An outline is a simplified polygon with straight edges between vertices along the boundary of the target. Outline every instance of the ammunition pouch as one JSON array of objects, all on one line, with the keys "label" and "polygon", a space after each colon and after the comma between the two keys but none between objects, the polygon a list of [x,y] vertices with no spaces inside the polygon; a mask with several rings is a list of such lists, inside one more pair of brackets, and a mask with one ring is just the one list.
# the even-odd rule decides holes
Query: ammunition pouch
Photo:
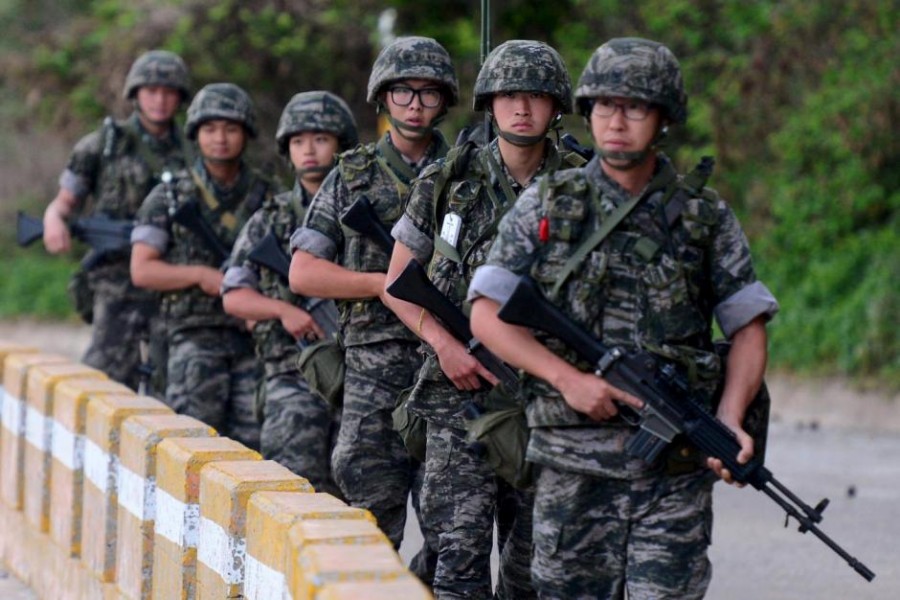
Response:
[{"label": "ammunition pouch", "polygon": [[497,475],[516,488],[523,489],[530,487],[533,481],[532,465],[526,461],[526,452],[529,439],[529,432],[523,403],[517,395],[511,393],[500,383],[488,393],[484,403],[484,410],[474,418],[466,421],[467,439],[470,443],[483,448],[487,461]]},{"label": "ammunition pouch", "polygon": [[426,446],[426,435],[427,423],[425,419],[409,411],[407,407],[408,400],[416,386],[414,385],[401,391],[398,396],[395,408],[392,413],[393,429],[399,433],[411,457],[420,462],[425,462]]},{"label": "ammunition pouch", "polygon": [[316,341],[304,347],[300,354],[298,361],[298,367],[310,390],[320,396],[331,406],[335,408],[341,407],[342,403],[346,367],[345,363],[344,348],[339,338],[335,337]]},{"label": "ammunition pouch", "polygon": [[87,270],[80,268],[73,275],[70,279],[67,286],[67,291],[72,302],[76,312],[86,324],[92,324],[93,320],[94,298],[94,291],[90,284]]}]

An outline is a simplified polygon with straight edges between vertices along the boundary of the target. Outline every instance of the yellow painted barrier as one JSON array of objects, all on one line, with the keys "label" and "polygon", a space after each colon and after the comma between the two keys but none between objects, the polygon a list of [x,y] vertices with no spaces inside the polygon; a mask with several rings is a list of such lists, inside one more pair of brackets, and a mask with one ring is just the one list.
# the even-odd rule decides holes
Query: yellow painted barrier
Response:
[{"label": "yellow painted barrier", "polygon": [[22,354],[10,354],[5,357],[3,373],[4,397],[2,409],[2,426],[0,426],[0,498],[8,507],[21,511],[23,496],[24,449],[25,441],[24,435],[26,422],[25,395],[28,370],[36,365],[56,363],[70,363],[69,358],[60,355],[39,353],[24,353]]},{"label": "yellow painted barrier", "polygon": [[322,543],[304,545],[299,554],[300,585],[292,588],[293,600],[312,600],[329,584],[348,581],[360,581],[371,582],[416,579],[403,564],[391,545],[383,543],[355,544]]},{"label": "yellow painted barrier", "polygon": [[[247,509],[247,553],[245,563],[245,575],[244,596],[249,600],[265,600],[271,598],[289,597],[289,588],[286,576],[286,566],[290,557],[288,533],[292,526],[304,517],[308,519],[311,513],[311,496],[324,496],[332,500],[334,507],[349,508],[336,498],[326,494],[311,494],[263,491],[252,494]],[[361,535],[367,535],[365,541],[387,541],[386,537],[377,527],[373,516],[368,511],[356,509],[339,513],[331,513],[332,518],[301,522],[334,524],[337,532],[347,532],[347,528],[341,528],[339,520],[334,516],[343,515],[350,524],[359,526],[353,530]],[[323,499],[312,499],[314,503],[322,503]]]},{"label": "yellow painted barrier", "polygon": [[199,534],[200,508],[199,504],[201,467],[215,461],[260,461],[262,456],[231,438],[211,438],[167,438],[159,444],[157,452],[157,508],[153,556],[152,597],[161,600],[195,600],[197,593],[196,571],[197,567],[197,541]]},{"label": "yellow painted barrier", "polygon": [[325,584],[316,595],[316,600],[432,600],[433,596],[425,585],[415,578],[405,578],[392,581],[371,581],[341,582]]},{"label": "yellow painted barrier", "polygon": [[49,532],[50,482],[50,475],[52,459],[52,438],[54,430],[53,408],[55,387],[59,382],[69,379],[90,379],[107,380],[107,376],[99,370],[84,365],[73,363],[36,365],[28,371],[26,389],[26,418],[24,456],[24,468],[26,475],[23,487],[23,508],[27,522],[41,532]]},{"label": "yellow painted barrier", "polygon": [[158,462],[157,447],[163,440],[170,437],[187,438],[202,438],[216,436],[215,430],[202,422],[186,415],[160,414],[131,416],[123,422],[120,440],[118,494],[116,578],[117,585],[124,598],[131,600],[148,600],[151,596],[153,559],[153,549],[155,538],[157,468]]},{"label": "yellow painted barrier", "polygon": [[50,538],[71,557],[80,557],[84,468],[84,458],[86,409],[89,398],[95,395],[117,394],[122,395],[134,395],[127,386],[108,379],[75,379],[59,381],[54,392],[53,415],[53,431],[51,445],[52,460],[50,470]]},{"label": "yellow painted barrier", "polygon": [[267,460],[263,461],[211,462],[201,469],[200,494],[200,526],[197,558],[198,599],[205,600],[239,597],[243,594],[246,533],[247,506],[251,495],[255,492],[267,490],[276,491],[314,492],[308,481],[275,462]]},{"label": "yellow painted barrier", "polygon": [[91,574],[101,582],[110,582],[114,579],[117,538],[118,476],[119,466],[120,434],[122,423],[128,417],[139,414],[172,414],[171,409],[155,399],[143,396],[110,395],[92,397],[88,402],[86,418],[82,536],[82,561]]}]

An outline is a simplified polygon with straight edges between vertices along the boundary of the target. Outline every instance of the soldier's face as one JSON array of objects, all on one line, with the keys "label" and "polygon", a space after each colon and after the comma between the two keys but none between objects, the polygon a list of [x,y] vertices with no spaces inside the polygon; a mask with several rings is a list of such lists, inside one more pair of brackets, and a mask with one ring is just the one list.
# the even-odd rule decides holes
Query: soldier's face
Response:
[{"label": "soldier's face", "polygon": [[[292,136],[289,141],[288,147],[291,161],[295,169],[300,170],[318,167],[330,167],[334,161],[334,156],[337,152],[339,147],[338,137],[332,133],[308,131]],[[324,179],[325,173],[305,173],[302,178],[306,180],[320,181]]]},{"label": "soldier's face", "polygon": [[202,123],[198,129],[197,139],[200,152],[204,159],[221,162],[227,162],[237,160],[243,151],[247,136],[245,128],[241,123],[225,119],[214,119]]},{"label": "soldier's face", "polygon": [[650,107],[645,117],[640,120],[631,119],[626,117],[624,107],[628,106],[628,98],[613,98],[609,100],[619,105],[610,116],[600,116],[600,110],[592,110],[590,114],[591,131],[595,144],[601,149],[612,152],[636,152],[646,150],[653,141],[661,124],[662,117],[658,108],[654,106]]},{"label": "soldier's face", "polygon": [[143,86],[137,89],[136,99],[141,115],[153,124],[168,124],[174,117],[181,103],[181,93],[175,88],[164,86]]},{"label": "soldier's face", "polygon": [[494,95],[492,102],[492,110],[498,126],[501,131],[524,136],[535,136],[546,132],[552,118],[556,115],[555,102],[552,96],[538,92],[533,92],[513,91],[515,92],[504,92]]},{"label": "soldier's face", "polygon": [[[424,106],[421,95],[425,94],[427,99],[426,104],[433,105],[432,99],[436,90],[440,94],[440,87],[433,81],[422,79],[406,79],[392,84],[389,88],[397,88],[393,91],[385,91],[385,103],[392,118],[415,127],[427,127],[441,113],[445,100],[442,96],[440,102],[435,106]],[[408,93],[406,88],[413,91]],[[404,102],[408,104],[400,105]]]}]

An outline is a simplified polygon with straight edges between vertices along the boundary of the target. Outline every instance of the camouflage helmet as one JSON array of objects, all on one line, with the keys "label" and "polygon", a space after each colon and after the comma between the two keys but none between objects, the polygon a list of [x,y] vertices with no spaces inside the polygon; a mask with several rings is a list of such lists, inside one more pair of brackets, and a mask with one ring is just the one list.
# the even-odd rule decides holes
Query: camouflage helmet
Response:
[{"label": "camouflage helmet", "polygon": [[392,82],[407,79],[423,79],[435,81],[446,87],[450,95],[446,107],[452,106],[458,103],[459,97],[458,83],[452,62],[446,49],[434,39],[426,37],[411,36],[397,38],[380,52],[374,63],[368,83],[367,102],[377,104],[379,95],[386,85]]},{"label": "camouflage helmet", "polygon": [[500,92],[524,91],[546,93],[556,99],[563,113],[570,113],[572,109],[572,92],[570,78],[565,64],[557,51],[543,42],[528,40],[510,40],[497,47],[487,56],[476,80],[474,91],[474,111],[484,110],[493,95]]},{"label": "camouflage helmet", "polygon": [[679,64],[673,53],[665,46],[656,42],[639,38],[615,38],[597,48],[582,73],[576,89],[575,96],[580,113],[587,117],[590,110],[590,99],[600,96],[608,96],[638,99],[658,105],[662,108],[666,117],[673,123],[685,123],[687,116],[687,97],[685,93]]},{"label": "camouflage helmet", "polygon": [[145,86],[165,86],[179,90],[182,96],[182,100],[186,100],[190,95],[190,81],[187,68],[181,57],[174,53],[163,50],[152,50],[141,55],[132,65],[127,75],[123,91],[123,97],[130,100],[134,98],[139,88]]},{"label": "camouflage helmet", "polygon": [[196,139],[196,133],[199,126],[204,122],[215,119],[225,119],[241,123],[247,131],[250,137],[256,137],[257,133],[256,120],[253,104],[248,94],[240,87],[231,83],[213,83],[205,86],[197,93],[187,110],[187,117],[184,128],[185,134],[188,139]]},{"label": "camouflage helmet", "polygon": [[276,134],[276,142],[280,153],[285,155],[290,137],[295,134],[307,131],[319,131],[334,134],[338,139],[340,150],[346,150],[358,144],[358,135],[355,120],[351,111],[343,99],[328,91],[309,91],[294,95],[285,107],[280,118]]}]

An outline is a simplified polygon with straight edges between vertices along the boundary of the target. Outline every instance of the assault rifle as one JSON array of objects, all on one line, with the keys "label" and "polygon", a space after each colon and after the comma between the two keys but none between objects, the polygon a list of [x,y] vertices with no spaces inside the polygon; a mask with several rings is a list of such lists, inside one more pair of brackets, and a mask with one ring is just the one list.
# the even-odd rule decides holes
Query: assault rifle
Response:
[{"label": "assault rifle", "polygon": [[172,220],[190,231],[200,238],[208,250],[212,251],[220,263],[224,264],[230,255],[230,251],[222,242],[202,213],[199,204],[194,200],[189,200],[179,206],[172,216]]},{"label": "assault rifle", "polygon": [[367,196],[361,196],[347,209],[340,219],[341,223],[347,227],[371,239],[389,256],[392,252],[394,240],[389,231],[380,220]]},{"label": "assault rifle", "polygon": [[543,296],[535,282],[529,276],[523,276],[511,296],[503,305],[498,313],[500,319],[509,323],[539,330],[558,338],[594,367],[596,375],[641,399],[645,406],[639,411],[623,408],[623,416],[629,423],[640,427],[625,446],[629,454],[651,463],[677,434],[682,434],[705,455],[720,459],[736,481],[750,484],[767,495],[798,523],[800,533],[811,532],[842,558],[868,582],[876,575],[815,526],[830,501],[824,499],[815,507],[810,507],[776,479],[756,455],[744,465],[737,462],[740,446],[733,432],[711,414],[693,391],[687,378],[672,365],[645,351],[626,352],[619,348],[609,348],[584,330]]},{"label": "assault rifle", "polygon": [[575,137],[569,133],[564,133],[560,138],[561,145],[566,149],[577,154],[587,161],[589,161],[594,157],[595,153],[593,148],[581,145]]},{"label": "assault rifle", "polygon": [[[112,219],[99,213],[98,215],[76,218],[68,224],[72,236],[90,246],[91,250],[82,261],[82,266],[87,270],[98,264],[103,258],[112,253],[130,249],[130,239],[133,226],[131,221]],[[44,230],[42,220],[17,212],[17,244],[21,247],[26,247],[43,237]]]},{"label": "assault rifle", "polygon": [[[247,258],[259,265],[271,269],[287,282],[289,278],[290,258],[279,243],[274,233],[270,230],[250,252]],[[323,330],[329,339],[339,332],[338,316],[337,309],[333,301],[319,298],[308,298],[304,297],[301,302],[302,308],[308,312]]]},{"label": "assault rifle", "polygon": [[394,296],[422,307],[441,320],[451,334],[466,346],[467,350],[486,368],[510,389],[514,389],[518,382],[517,374],[479,342],[471,333],[468,316],[434,285],[419,262],[412,258],[397,278],[388,286],[387,291]]}]

